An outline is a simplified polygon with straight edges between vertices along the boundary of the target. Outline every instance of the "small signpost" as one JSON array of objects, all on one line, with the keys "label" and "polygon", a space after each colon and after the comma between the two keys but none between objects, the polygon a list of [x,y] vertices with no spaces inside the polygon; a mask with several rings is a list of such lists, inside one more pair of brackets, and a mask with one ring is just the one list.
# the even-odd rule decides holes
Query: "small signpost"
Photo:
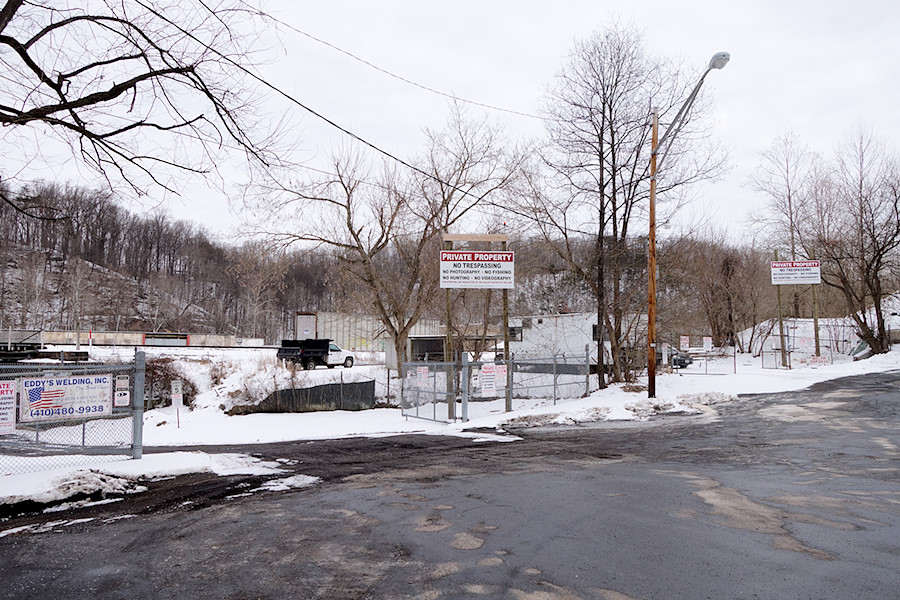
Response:
[{"label": "small signpost", "polygon": [[703,336],[703,346],[705,354],[705,358],[704,363],[705,373],[708,373],[709,355],[712,349],[712,336]]},{"label": "small signpost", "polygon": [[[502,289],[502,314],[504,338],[504,358],[509,361],[509,350],[508,290],[514,289],[514,252],[507,250],[508,236],[504,234],[454,234],[446,233],[442,236],[444,248],[440,253],[440,288],[446,289],[447,337],[446,349],[452,349],[452,324],[451,288]],[[479,250],[455,250],[453,246],[454,242],[470,242],[490,244],[501,243],[501,251]],[[506,412],[512,411],[511,384],[511,371],[506,371]],[[455,420],[455,402],[448,402],[448,418]],[[448,391],[453,389],[453,383],[448,376]],[[452,360],[451,356],[444,360]]]},{"label": "small signpost", "polygon": [[180,430],[180,408],[184,406],[183,401],[183,385],[180,379],[171,380],[171,400],[172,406],[174,406],[176,410],[176,418],[177,426]]},{"label": "small signpost", "polygon": [[183,399],[183,382],[179,379],[175,379],[171,381],[171,396],[172,404],[177,407],[181,407],[184,406]]},{"label": "small signpost", "polygon": [[[775,260],[770,262],[772,285],[778,286],[785,285],[821,285],[821,264],[819,260],[792,261],[779,261],[777,251],[775,251]],[[782,365],[789,368],[781,304],[781,288],[776,286],[778,308],[779,326],[779,333],[781,349]],[[820,350],[816,293],[813,287],[815,356],[820,356]]]}]

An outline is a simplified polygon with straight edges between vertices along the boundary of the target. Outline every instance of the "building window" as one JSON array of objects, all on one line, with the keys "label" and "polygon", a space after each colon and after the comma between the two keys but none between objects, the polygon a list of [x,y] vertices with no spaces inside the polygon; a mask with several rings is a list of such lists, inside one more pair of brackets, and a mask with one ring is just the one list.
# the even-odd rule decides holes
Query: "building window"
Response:
[{"label": "building window", "polygon": [[[592,340],[596,342],[598,338],[598,325],[596,324],[592,324]],[[608,332],[604,331],[604,341],[609,341],[610,339]]]}]

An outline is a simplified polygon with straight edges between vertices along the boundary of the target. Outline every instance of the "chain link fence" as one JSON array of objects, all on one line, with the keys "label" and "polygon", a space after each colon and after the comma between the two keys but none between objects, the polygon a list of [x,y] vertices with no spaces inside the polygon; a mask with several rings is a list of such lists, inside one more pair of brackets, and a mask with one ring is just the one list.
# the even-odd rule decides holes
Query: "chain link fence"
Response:
[{"label": "chain link fence", "polygon": [[[401,410],[404,416],[445,422],[466,421],[486,415],[553,403],[565,398],[580,398],[592,392],[592,382],[589,353],[577,356],[558,355],[550,357],[518,358],[514,355],[510,361],[489,361],[469,362],[464,358],[462,362],[408,362],[402,364]],[[596,376],[593,385],[596,389]]]},{"label": "chain link fence", "polygon": [[134,364],[50,364],[20,363],[0,366],[0,476],[47,470],[90,462],[120,460],[124,457],[140,458],[142,453],[142,432],[145,358],[143,352],[137,352]]}]

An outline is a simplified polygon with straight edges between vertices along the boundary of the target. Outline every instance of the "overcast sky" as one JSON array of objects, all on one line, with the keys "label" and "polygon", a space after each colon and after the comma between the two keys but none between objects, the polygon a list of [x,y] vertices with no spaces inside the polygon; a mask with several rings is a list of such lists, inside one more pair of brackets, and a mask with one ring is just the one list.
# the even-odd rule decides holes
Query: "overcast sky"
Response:
[{"label": "overcast sky", "polygon": [[[759,155],[778,136],[791,130],[813,149],[829,156],[839,140],[856,126],[870,127],[900,153],[900,34],[900,7],[890,0],[823,1],[764,0],[724,2],[653,0],[629,2],[606,0],[458,0],[452,3],[404,0],[305,2],[270,0],[268,9],[288,24],[406,79],[466,99],[531,114],[576,40],[615,21],[641,29],[648,52],[680,59],[685,67],[701,72],[715,51],[729,51],[733,58],[724,70],[710,73],[703,90],[711,100],[715,134],[728,150],[732,169],[724,179],[700,188],[692,212],[710,216],[734,233],[749,210],[763,210],[761,198],[746,187],[747,177],[759,163]],[[330,47],[287,29],[281,30],[279,59],[264,68],[265,76],[310,107],[388,151],[406,158],[424,146],[423,127],[441,128],[449,116],[448,99],[387,76]],[[311,165],[347,141],[343,134],[299,109],[289,115]],[[213,196],[188,202],[172,201],[169,208],[173,216],[197,220],[200,213],[210,229],[221,229],[231,222],[220,209],[222,199]],[[540,136],[543,127],[538,120],[497,111],[485,111],[513,136]]]}]

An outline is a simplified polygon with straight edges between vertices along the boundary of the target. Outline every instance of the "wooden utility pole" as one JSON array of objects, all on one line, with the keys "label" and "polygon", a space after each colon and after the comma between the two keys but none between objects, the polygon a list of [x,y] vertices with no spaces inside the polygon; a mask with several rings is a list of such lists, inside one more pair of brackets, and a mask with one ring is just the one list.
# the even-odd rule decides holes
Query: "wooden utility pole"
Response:
[{"label": "wooden utility pole", "polygon": [[647,314],[648,388],[648,398],[656,398],[656,244],[655,201],[657,182],[658,120],[657,110],[654,108],[652,118],[652,142],[650,181],[648,249],[648,310]]}]

